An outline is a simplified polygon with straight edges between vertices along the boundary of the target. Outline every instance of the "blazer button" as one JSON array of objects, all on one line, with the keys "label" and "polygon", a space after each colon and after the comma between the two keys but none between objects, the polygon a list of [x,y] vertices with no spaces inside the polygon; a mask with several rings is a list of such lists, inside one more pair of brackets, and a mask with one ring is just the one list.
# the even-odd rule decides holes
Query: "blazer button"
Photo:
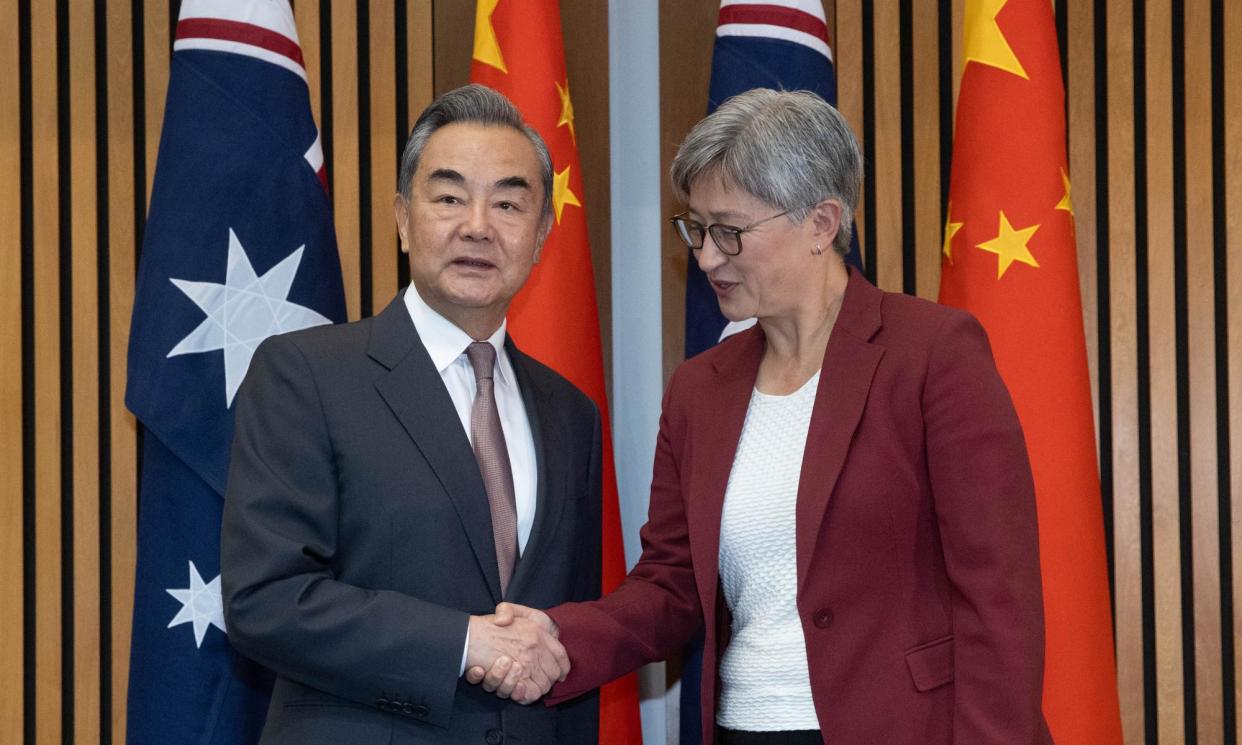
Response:
[{"label": "blazer button", "polygon": [[504,734],[501,730],[492,728],[487,731],[484,739],[487,745],[501,745],[505,739]]},{"label": "blazer button", "polygon": [[411,716],[414,712],[414,708],[412,704],[408,702],[406,702],[401,705],[401,713],[407,716]]},{"label": "blazer button", "polygon": [[429,714],[429,709],[426,705],[418,704],[413,706],[413,716],[420,718],[426,718]]},{"label": "blazer button", "polygon": [[816,627],[821,629],[829,627],[833,623],[834,617],[833,612],[828,608],[821,608],[814,613],[813,622]]},{"label": "blazer button", "polygon": [[375,703],[377,707],[383,710],[387,710],[390,702],[386,697],[379,697]]}]

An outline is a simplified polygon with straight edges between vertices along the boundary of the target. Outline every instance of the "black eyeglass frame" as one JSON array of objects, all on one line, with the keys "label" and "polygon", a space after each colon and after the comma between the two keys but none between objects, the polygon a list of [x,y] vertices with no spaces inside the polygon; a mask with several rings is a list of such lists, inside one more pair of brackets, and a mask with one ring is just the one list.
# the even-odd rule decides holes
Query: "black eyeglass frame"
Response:
[{"label": "black eyeglass frame", "polygon": [[[764,223],[789,214],[792,210],[785,210],[781,212],[753,222],[743,227],[739,227],[720,223],[705,225],[689,218],[689,212],[682,212],[670,218],[670,222],[678,236],[690,250],[698,250],[702,248],[705,237],[710,234],[718,249],[727,256],[738,256],[742,250],[742,234],[750,231]],[[735,250],[729,250],[725,247],[731,243]],[[693,239],[697,233],[697,244]]]}]

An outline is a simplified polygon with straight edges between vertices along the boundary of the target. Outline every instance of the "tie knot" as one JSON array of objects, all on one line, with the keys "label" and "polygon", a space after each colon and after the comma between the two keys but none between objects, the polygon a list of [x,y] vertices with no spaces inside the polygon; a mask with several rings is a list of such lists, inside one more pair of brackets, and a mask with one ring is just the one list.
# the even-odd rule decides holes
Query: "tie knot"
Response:
[{"label": "tie knot", "polygon": [[495,348],[488,342],[481,342],[477,341],[469,344],[466,350],[466,354],[472,366],[476,380],[492,379],[495,359]]}]

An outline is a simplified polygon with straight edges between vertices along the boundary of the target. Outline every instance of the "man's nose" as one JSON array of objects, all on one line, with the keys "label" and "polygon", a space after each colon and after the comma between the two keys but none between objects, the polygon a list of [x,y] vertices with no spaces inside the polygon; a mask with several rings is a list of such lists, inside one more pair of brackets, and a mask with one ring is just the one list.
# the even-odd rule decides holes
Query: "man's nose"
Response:
[{"label": "man's nose", "polygon": [[469,205],[462,227],[462,236],[469,240],[490,241],[494,235],[486,200],[476,200]]}]

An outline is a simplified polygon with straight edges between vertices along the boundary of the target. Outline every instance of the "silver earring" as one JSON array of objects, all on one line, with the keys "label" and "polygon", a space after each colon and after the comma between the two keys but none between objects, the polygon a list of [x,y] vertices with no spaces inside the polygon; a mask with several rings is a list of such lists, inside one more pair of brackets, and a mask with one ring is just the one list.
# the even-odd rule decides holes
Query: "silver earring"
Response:
[{"label": "silver earring", "polygon": [[817,242],[812,250],[812,253],[817,256],[822,255],[823,252],[820,243]]}]

